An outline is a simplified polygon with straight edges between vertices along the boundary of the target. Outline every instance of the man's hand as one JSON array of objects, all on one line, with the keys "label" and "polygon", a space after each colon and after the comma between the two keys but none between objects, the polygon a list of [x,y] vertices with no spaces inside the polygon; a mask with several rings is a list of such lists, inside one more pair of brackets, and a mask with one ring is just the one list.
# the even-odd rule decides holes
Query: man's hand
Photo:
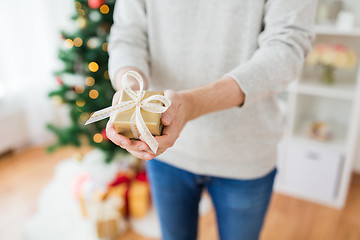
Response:
[{"label": "man's hand", "polygon": [[179,136],[183,128],[187,122],[190,118],[191,109],[189,100],[183,94],[175,92],[171,90],[166,90],[164,94],[168,98],[169,98],[172,104],[167,110],[167,111],[163,113],[161,120],[164,126],[163,132],[161,136],[156,136],[155,138],[159,144],[158,151],[155,155],[155,157],[159,155],[165,151],[169,148],[172,147]]},{"label": "man's hand", "polygon": [[[164,125],[163,134],[155,137],[159,144],[157,153],[153,153],[140,136],[140,140],[131,140],[126,137],[121,135],[116,132],[112,122],[114,117],[111,117],[106,129],[107,137],[116,144],[123,148],[136,157],[141,159],[150,160],[164,152],[167,149],[173,146],[180,133],[187,122],[209,113],[233,107],[239,107],[244,103],[245,95],[236,81],[230,77],[223,77],[223,78],[207,85],[192,89],[185,90],[180,92],[175,92],[171,90],[165,91],[165,96],[171,100],[172,104],[162,116],[161,120]],[[114,96],[113,105],[118,103],[120,94],[118,91]],[[133,86],[134,91],[136,86]]]},{"label": "man's hand", "polygon": [[[125,149],[134,156],[141,159],[150,160],[154,158],[162,153],[167,149],[173,146],[181,131],[186,123],[190,117],[189,103],[186,98],[181,93],[177,93],[171,90],[166,90],[164,95],[171,100],[171,106],[162,115],[161,121],[164,125],[162,136],[157,136],[154,138],[158,141],[159,145],[157,153],[153,153],[148,146],[140,136],[140,140],[132,140],[116,132],[113,123],[113,117],[111,117],[107,125],[106,129],[107,137],[113,142],[117,145]],[[117,92],[114,96],[113,101],[113,105],[118,103],[120,95],[120,92]]]}]

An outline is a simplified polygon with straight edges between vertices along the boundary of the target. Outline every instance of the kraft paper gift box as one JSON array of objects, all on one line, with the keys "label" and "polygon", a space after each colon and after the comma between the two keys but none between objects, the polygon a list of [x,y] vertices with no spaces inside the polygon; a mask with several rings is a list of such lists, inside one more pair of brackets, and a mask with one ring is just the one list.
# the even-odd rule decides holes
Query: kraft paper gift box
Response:
[{"label": "kraft paper gift box", "polygon": [[102,239],[107,238],[113,238],[117,236],[118,235],[118,231],[117,220],[115,219],[104,219],[106,220],[101,220],[97,221],[97,233],[98,237]]},{"label": "kraft paper gift box", "polygon": [[129,191],[128,199],[129,203],[129,212],[131,217],[136,218],[141,218],[145,216],[147,214],[151,204],[149,183],[140,181],[135,181],[131,183],[131,185]]},{"label": "kraft paper gift box", "polygon": [[[136,108],[133,108],[126,111],[117,113],[115,117],[113,122],[115,129],[118,133],[131,139],[135,139],[130,126],[130,120]],[[152,113],[142,109],[140,111],[143,119],[147,127],[153,136],[158,136],[162,135],[163,125],[161,122],[161,113]],[[164,91],[146,91],[142,100],[143,100],[153,95],[160,95],[164,96]],[[124,91],[123,91],[120,98],[119,102],[127,101],[132,100],[128,94]],[[150,103],[156,103],[163,104],[159,101],[155,101],[155,100]]]},{"label": "kraft paper gift box", "polygon": [[98,239],[118,239],[119,236],[125,233],[126,229],[126,224],[125,220],[121,214],[116,210],[124,205],[124,200],[116,198],[109,198],[103,201],[99,202],[97,206],[94,206],[95,210],[95,226]]}]

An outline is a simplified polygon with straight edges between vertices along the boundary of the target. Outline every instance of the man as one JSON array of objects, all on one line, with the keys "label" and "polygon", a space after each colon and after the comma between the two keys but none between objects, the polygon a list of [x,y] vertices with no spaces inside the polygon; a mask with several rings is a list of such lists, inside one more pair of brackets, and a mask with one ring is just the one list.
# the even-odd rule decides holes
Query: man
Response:
[{"label": "man", "polygon": [[[162,115],[162,122],[165,126],[162,136],[158,136],[159,150],[153,154],[145,142],[138,140],[130,140],[116,133],[110,121],[107,127],[107,136],[116,144],[126,149],[134,156],[151,161],[147,164],[154,202],[159,214],[163,240],[196,239],[197,230],[198,204],[203,188],[208,190],[215,207],[220,238],[224,240],[245,239],[258,239],[270,198],[275,174],[276,147],[281,135],[283,120],[274,95],[285,89],[287,85],[299,75],[306,55],[311,47],[312,27],[317,1],[311,0],[175,0],[118,0],[116,7],[109,45],[109,69],[114,89],[121,90],[121,76],[130,69],[140,73],[151,90],[172,89],[165,92],[172,102],[171,107]],[[114,103],[119,99],[116,93]],[[132,87],[137,88],[134,80]]]}]

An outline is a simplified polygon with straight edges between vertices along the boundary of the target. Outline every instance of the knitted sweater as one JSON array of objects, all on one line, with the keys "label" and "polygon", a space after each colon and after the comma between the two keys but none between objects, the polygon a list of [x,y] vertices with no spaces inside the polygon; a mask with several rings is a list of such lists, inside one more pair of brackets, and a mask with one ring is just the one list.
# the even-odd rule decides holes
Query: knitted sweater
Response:
[{"label": "knitted sweater", "polygon": [[280,139],[284,125],[283,116],[279,108],[276,95],[286,89],[287,85],[299,76],[306,54],[311,50],[312,28],[317,4],[317,0],[140,0],[118,0],[114,14],[114,24],[111,29],[109,44],[109,70],[112,81],[119,68],[131,66],[137,68],[145,74],[151,90],[159,90],[172,89],[176,91],[193,88],[213,82],[227,75],[235,79],[245,94],[245,103],[241,106],[211,113],[200,117],[187,123],[173,147],[169,149],[159,156],[160,160],[180,168],[199,174],[240,179],[251,179],[263,176],[276,166],[277,144]]}]

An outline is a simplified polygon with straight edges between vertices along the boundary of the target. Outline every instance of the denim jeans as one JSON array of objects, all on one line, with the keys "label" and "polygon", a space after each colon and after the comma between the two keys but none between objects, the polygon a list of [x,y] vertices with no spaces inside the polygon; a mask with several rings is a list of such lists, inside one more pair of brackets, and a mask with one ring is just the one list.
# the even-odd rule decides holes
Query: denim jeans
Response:
[{"label": "denim jeans", "polygon": [[270,173],[263,177],[251,180],[241,180],[199,175],[177,168],[163,162],[153,159],[147,163],[147,169],[150,182],[153,200],[159,216],[163,240],[195,240],[197,236],[198,220],[198,204],[203,190],[206,189],[211,197],[215,208],[218,226],[219,235],[221,240],[254,240],[258,238],[269,203],[272,192],[274,178],[276,173],[276,168]]}]

